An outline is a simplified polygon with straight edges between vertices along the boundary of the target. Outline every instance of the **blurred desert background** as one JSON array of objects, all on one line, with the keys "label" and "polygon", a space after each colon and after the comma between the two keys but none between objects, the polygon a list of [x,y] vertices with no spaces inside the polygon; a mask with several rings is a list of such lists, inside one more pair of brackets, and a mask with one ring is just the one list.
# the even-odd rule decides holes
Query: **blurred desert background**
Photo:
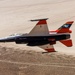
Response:
[{"label": "blurred desert background", "polygon": [[[71,38],[73,41],[73,47],[66,47],[62,44],[58,42],[56,43],[58,44],[54,45],[55,48],[57,52],[53,53],[42,54],[43,51],[44,53],[44,50],[37,47],[29,47],[24,44],[18,45],[14,43],[0,43],[0,75],[75,75],[75,32],[75,24],[74,22],[71,28],[72,31]],[[44,18],[50,18],[47,20],[48,24],[49,30],[55,30],[66,22],[69,21],[75,21],[75,0],[0,0],[0,37],[4,37],[15,33],[26,33],[30,32],[37,22],[32,22],[29,20],[33,19]]]}]

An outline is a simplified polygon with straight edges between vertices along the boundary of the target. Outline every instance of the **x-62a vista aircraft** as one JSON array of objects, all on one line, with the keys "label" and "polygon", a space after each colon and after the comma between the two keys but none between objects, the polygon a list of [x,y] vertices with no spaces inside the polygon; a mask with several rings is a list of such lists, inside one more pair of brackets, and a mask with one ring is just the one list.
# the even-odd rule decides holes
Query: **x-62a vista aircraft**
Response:
[{"label": "x-62a vista aircraft", "polygon": [[54,31],[49,31],[47,26],[47,22],[45,21],[49,18],[44,18],[46,19],[42,19],[30,20],[33,21],[38,21],[38,22],[34,28],[30,31],[31,32],[27,34],[15,35],[9,36],[4,38],[0,38],[0,42],[15,42],[17,44],[27,44],[27,46],[38,46],[42,48],[48,52],[55,52],[55,50],[53,46],[55,43],[56,45],[56,41],[58,41],[65,45],[65,46],[70,47],[72,46],[72,40],[70,38],[70,34],[72,31],[68,28],[70,28],[73,22],[74,21],[69,21],[62,25],[61,27]]}]

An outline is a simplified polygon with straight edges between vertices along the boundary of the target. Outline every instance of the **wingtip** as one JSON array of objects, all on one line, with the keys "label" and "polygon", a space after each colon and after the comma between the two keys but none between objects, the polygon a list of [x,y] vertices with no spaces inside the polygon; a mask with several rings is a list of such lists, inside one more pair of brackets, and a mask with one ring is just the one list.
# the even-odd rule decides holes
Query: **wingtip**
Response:
[{"label": "wingtip", "polygon": [[53,48],[49,48],[51,49],[44,49],[48,52],[55,52],[55,49]]},{"label": "wingtip", "polygon": [[48,20],[50,18],[42,18],[44,19],[39,19],[29,20],[33,22],[36,21]]}]

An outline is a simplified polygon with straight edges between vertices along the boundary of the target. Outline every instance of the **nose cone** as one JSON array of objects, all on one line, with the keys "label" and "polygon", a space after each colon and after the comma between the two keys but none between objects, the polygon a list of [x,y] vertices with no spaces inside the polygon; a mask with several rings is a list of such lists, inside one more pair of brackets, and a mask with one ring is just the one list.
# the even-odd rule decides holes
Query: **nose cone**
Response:
[{"label": "nose cone", "polygon": [[8,37],[0,38],[0,42],[13,42],[15,40],[15,36],[11,37],[11,36]]}]

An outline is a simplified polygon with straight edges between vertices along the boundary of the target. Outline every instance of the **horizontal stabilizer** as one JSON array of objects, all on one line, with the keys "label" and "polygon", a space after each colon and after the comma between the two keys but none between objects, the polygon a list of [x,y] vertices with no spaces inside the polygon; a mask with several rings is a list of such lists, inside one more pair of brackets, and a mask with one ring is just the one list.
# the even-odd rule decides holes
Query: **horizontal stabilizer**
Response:
[{"label": "horizontal stabilizer", "polygon": [[66,46],[69,47],[73,46],[72,45],[72,40],[70,39],[66,40],[61,40],[60,42]]}]

